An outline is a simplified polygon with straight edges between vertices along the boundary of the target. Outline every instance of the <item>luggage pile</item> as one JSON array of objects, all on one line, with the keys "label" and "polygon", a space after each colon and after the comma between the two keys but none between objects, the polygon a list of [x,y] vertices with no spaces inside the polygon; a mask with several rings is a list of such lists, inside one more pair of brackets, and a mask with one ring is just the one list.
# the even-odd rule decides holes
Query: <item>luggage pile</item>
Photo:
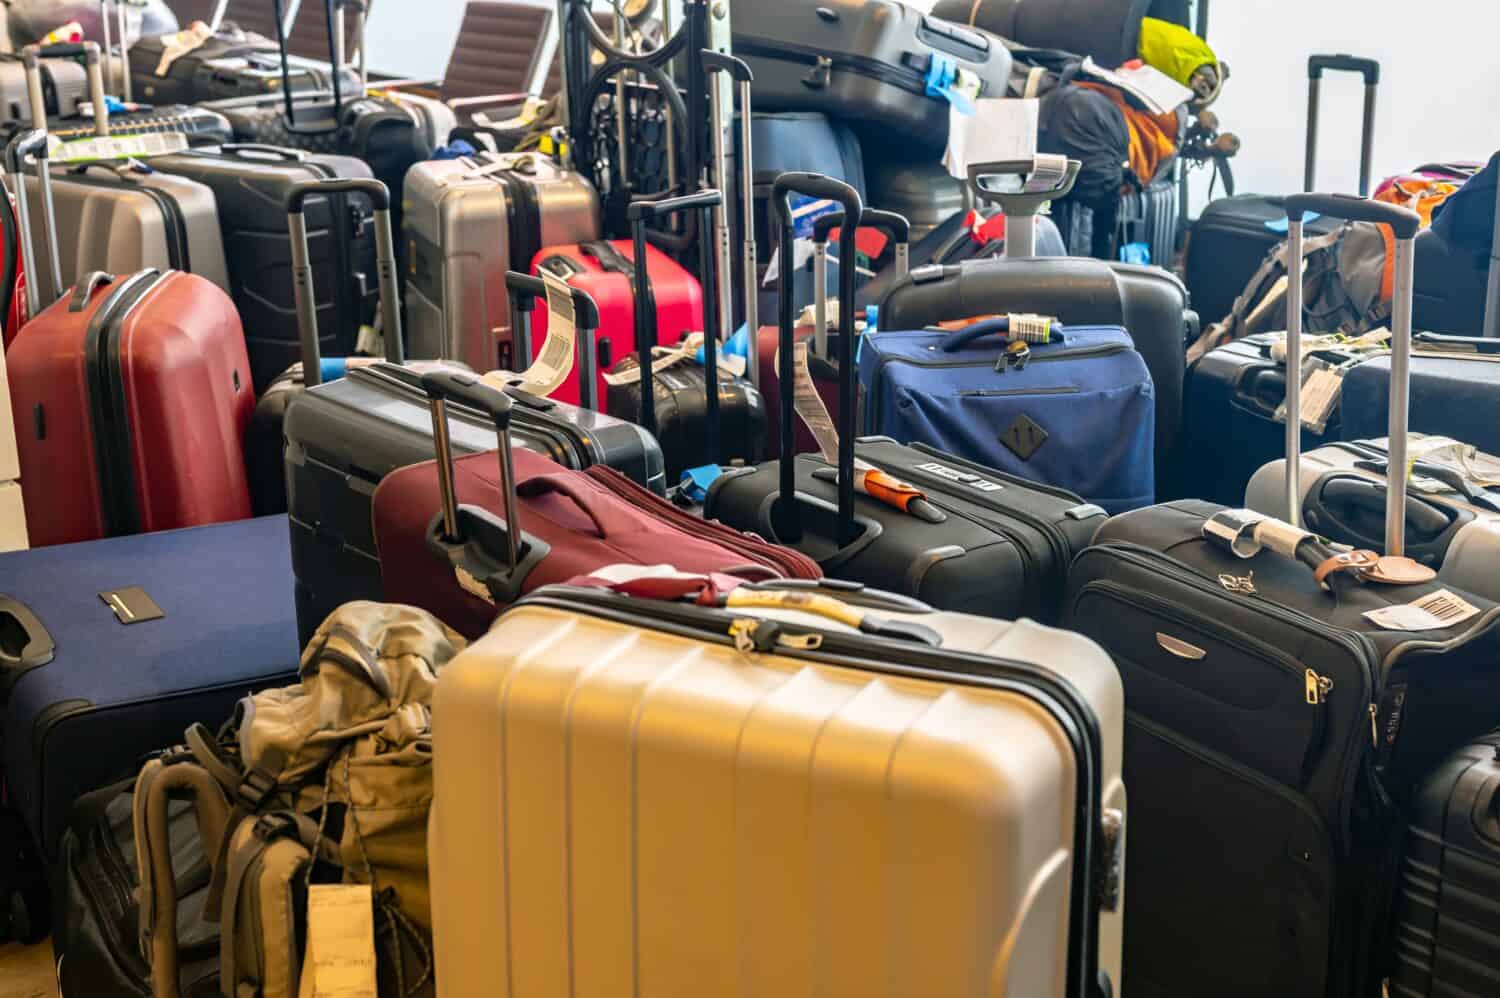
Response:
[{"label": "luggage pile", "polygon": [[[1028,4],[969,3],[960,24],[886,0],[740,3],[728,23],[707,0],[685,0],[668,32],[633,9],[601,21],[582,0],[542,16],[471,10],[465,25],[527,24],[537,40],[524,74],[539,102],[554,48],[560,99],[503,124],[445,93],[469,82],[370,81],[362,52],[366,2],[271,3],[266,31],[224,17],[137,39],[121,4],[100,14],[117,36],[26,49],[16,63],[30,114],[11,116],[0,266],[0,746],[0,941],[52,941],[63,993],[144,995],[927,994],[1111,998],[1492,994],[1500,988],[1494,912],[1473,900],[1497,881],[1493,762],[1500,723],[1500,441],[1493,428],[1500,341],[1418,319],[1424,246],[1483,260],[1500,299],[1494,179],[1500,168],[1422,167],[1369,197],[1302,193],[1275,201],[1286,230],[1225,315],[1204,328],[1183,280],[1160,265],[1066,254],[1048,212],[1093,182],[1079,154],[940,164],[973,103],[1015,98],[1015,83],[1099,95],[1093,85],[1017,66],[1063,40]],[[1149,49],[1206,106],[1226,71],[1176,34],[1069,2],[1079,56],[1112,68]],[[291,49],[308,17],[328,35],[326,60]],[[919,154],[895,159],[871,138],[900,132]],[[1314,74],[1360,61],[1314,56]]]}]

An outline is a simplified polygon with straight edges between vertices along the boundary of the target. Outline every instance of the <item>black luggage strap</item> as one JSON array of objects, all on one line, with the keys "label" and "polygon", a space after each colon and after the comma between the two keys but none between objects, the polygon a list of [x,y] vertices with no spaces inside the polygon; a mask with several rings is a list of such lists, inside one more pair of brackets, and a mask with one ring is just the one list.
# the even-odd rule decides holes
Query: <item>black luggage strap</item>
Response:
[{"label": "black luggage strap", "polygon": [[596,240],[580,244],[579,248],[583,254],[596,260],[606,272],[619,273],[634,281],[636,272],[634,263],[609,242],[602,240]]}]

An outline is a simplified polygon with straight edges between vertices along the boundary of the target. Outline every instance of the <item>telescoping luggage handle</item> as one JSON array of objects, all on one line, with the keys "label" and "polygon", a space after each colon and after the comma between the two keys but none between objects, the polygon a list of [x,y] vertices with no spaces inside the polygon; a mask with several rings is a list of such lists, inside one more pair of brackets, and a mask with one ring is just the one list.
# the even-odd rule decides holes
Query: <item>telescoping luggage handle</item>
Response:
[{"label": "telescoping luggage handle", "polygon": [[[113,48],[111,25],[109,13],[113,3],[115,18],[115,28],[119,35],[118,63],[120,67],[120,93],[124,102],[133,102],[132,82],[129,58],[130,50],[126,9],[126,0],[100,0],[101,27],[103,39],[103,55],[107,60]],[[228,0],[220,0],[219,8],[214,11],[213,30],[216,30]]]},{"label": "telescoping luggage handle", "polygon": [[1081,161],[1068,159],[1061,178],[1056,184],[1042,190],[1008,192],[996,191],[984,183],[991,178],[1018,176],[1030,178],[1038,171],[1038,158],[971,164],[968,169],[969,183],[977,199],[998,204],[1006,220],[1005,235],[1005,258],[1030,258],[1035,256],[1036,217],[1048,203],[1065,197],[1071,192],[1081,168]]},{"label": "telescoping luggage handle", "polygon": [[[632,232],[635,269],[634,322],[637,339],[641,397],[640,423],[653,437],[658,435],[658,425],[654,406],[653,357],[652,348],[656,345],[658,332],[657,309],[648,270],[646,231],[648,222],[679,212],[701,210],[702,233],[712,231],[714,211],[723,204],[721,191],[708,189],[689,195],[654,201],[637,201],[630,204],[627,213]],[[709,462],[718,461],[719,403],[718,373],[719,315],[716,306],[716,253],[709,239],[699,239],[699,271],[704,311],[703,345],[707,410],[705,432],[707,454]]]},{"label": "telescoping luggage handle", "polygon": [[[429,399],[442,508],[427,529],[428,546],[435,556],[451,564],[456,577],[467,592],[491,602],[508,603],[517,599],[527,574],[550,550],[545,542],[522,533],[517,513],[518,501],[510,428],[512,401],[508,395],[470,372],[440,368],[423,374],[420,382]],[[453,453],[446,408],[450,400],[478,411],[489,419],[497,434],[503,522],[481,508],[458,504]],[[490,552],[502,550],[505,559],[498,563]]]},{"label": "telescoping luggage handle", "polygon": [[44,129],[28,129],[15,136],[6,147],[4,154],[4,168],[8,182],[15,195],[20,250],[27,278],[27,319],[32,318],[51,303],[44,296],[31,233],[29,199],[26,195],[23,172],[25,159],[29,156],[36,158],[38,184],[41,196],[43,234],[47,252],[52,301],[63,292],[57,229],[48,160],[48,135]]},{"label": "telescoping luggage handle", "polygon": [[1319,126],[1321,78],[1325,71],[1360,73],[1364,80],[1365,88],[1361,148],[1360,175],[1358,191],[1360,196],[1368,195],[1370,186],[1373,143],[1377,95],[1380,76],[1380,65],[1376,60],[1343,54],[1313,54],[1308,59],[1308,99],[1304,177],[1304,191],[1311,191],[1316,181],[1317,138]]},{"label": "telescoping luggage handle", "polygon": [[108,108],[105,92],[100,46],[95,42],[85,41],[80,43],[68,43],[45,46],[29,45],[22,49],[22,63],[27,85],[34,127],[44,130],[49,126],[40,65],[41,58],[84,58],[96,136],[103,137],[108,135]]},{"label": "telescoping luggage handle", "polygon": [[390,195],[385,183],[371,178],[336,178],[299,181],[293,184],[286,197],[291,247],[292,272],[297,320],[303,363],[303,383],[308,388],[321,383],[321,361],[316,303],[303,202],[310,196],[352,192],[365,193],[371,198],[374,207],[380,310],[386,359],[392,363],[402,363],[403,358],[401,317],[397,290],[395,246],[390,217]]},{"label": "telescoping luggage handle", "polygon": [[[751,93],[753,74],[746,62],[726,54],[706,49],[702,53],[703,65],[709,77],[714,141],[715,178],[727,197],[729,189],[727,177],[727,130],[722,119],[722,102],[718,91],[722,74],[729,76],[735,84],[739,105],[739,187],[742,239],[742,287],[745,328],[753,344],[758,326],[758,290],[756,284],[756,246],[754,232],[754,183],[753,179]],[[726,331],[733,329],[733,299],[730,276],[733,272],[729,206],[727,202],[717,212],[720,273],[721,328]],[[747,365],[747,377],[758,388],[759,374],[757,363]]]},{"label": "telescoping luggage handle", "polygon": [[[827,360],[827,244],[833,230],[843,228],[844,212],[834,212],[814,218],[812,239],[814,248],[814,353]],[[898,213],[879,209],[865,208],[860,216],[857,228],[870,228],[885,232],[895,244],[894,253],[895,278],[898,282],[908,275],[910,268],[910,222]],[[845,307],[841,298],[839,307]]]},{"label": "telescoping luggage handle", "polygon": [[336,132],[341,126],[340,120],[344,103],[342,80],[345,57],[343,13],[346,8],[355,10],[357,17],[357,34],[360,57],[361,97],[367,88],[364,32],[367,21],[367,7],[364,0],[324,0],[324,15],[329,44],[333,112],[331,124],[311,127],[298,126],[295,122],[295,101],[291,84],[288,43],[291,17],[286,16],[283,0],[272,0],[281,69],[285,127],[294,134],[312,135]]},{"label": "telescoping luggage handle", "polygon": [[[852,186],[820,174],[793,172],[780,174],[773,183],[772,200],[780,219],[779,250],[779,323],[778,364],[784,386],[780,394],[780,428],[781,432],[780,495],[777,534],[783,543],[792,543],[801,535],[800,518],[795,497],[795,425],[794,392],[789,389],[795,366],[795,320],[793,295],[789,294],[793,284],[794,224],[791,194],[835,201],[842,205],[845,218],[862,219],[864,212],[862,198]],[[836,532],[839,548],[853,542],[855,530],[854,519],[854,308],[844,304],[854,302],[857,226],[840,226],[839,249],[839,326],[838,361],[840,388],[838,426],[838,515]]]},{"label": "telescoping luggage handle", "polygon": [[[576,347],[579,369],[581,404],[586,409],[599,410],[597,358],[595,339],[599,324],[599,313],[594,299],[581,289],[569,287],[578,337]],[[548,285],[543,279],[514,271],[507,271],[506,282],[513,317],[516,356],[530,358],[532,314],[539,301],[546,303]]]},{"label": "telescoping luggage handle", "polygon": [[1410,209],[1353,195],[1305,193],[1288,196],[1284,201],[1288,217],[1288,258],[1291,262],[1287,291],[1286,396],[1286,492],[1288,523],[1301,526],[1300,456],[1301,452],[1301,389],[1303,306],[1303,268],[1302,247],[1304,216],[1310,211],[1347,220],[1389,224],[1395,235],[1391,373],[1388,433],[1389,467],[1384,555],[1394,558],[1403,558],[1408,460],[1408,426],[1414,290],[1414,241],[1422,223],[1419,215]]}]

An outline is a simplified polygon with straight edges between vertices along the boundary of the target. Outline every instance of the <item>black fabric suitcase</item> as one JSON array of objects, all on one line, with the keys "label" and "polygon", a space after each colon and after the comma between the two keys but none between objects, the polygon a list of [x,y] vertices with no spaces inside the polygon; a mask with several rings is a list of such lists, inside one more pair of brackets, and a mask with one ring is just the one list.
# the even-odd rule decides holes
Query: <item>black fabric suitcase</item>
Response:
[{"label": "black fabric suitcase", "polygon": [[[262,393],[301,356],[296,326],[288,216],[283,207],[292,184],[305,179],[371,177],[370,167],[356,158],[265,146],[230,145],[151,158],[153,170],[188,177],[214,190],[229,274],[229,291],[242,318],[256,393]],[[355,353],[361,326],[374,322],[378,297],[372,205],[364,194],[333,193],[309,203],[305,215],[311,244],[321,352],[340,357]]]},{"label": "black fabric suitcase", "polygon": [[0,563],[0,618],[13,651],[0,688],[0,727],[7,801],[20,811],[48,862],[54,859],[70,807],[78,795],[114,778],[146,752],[173,744],[193,721],[217,724],[249,690],[286,681],[295,675],[299,658],[293,607],[285,582],[291,569],[285,516],[265,518],[13,552]]},{"label": "black fabric suitcase", "polygon": [[[855,439],[854,310],[841,310],[837,337],[840,411],[834,416],[839,430],[837,464],[816,455],[795,455],[794,391],[779,392],[782,459],[751,468],[728,470],[711,484],[704,502],[704,516],[793,547],[816,558],[830,577],[893,589],[939,608],[1005,619],[1030,614],[1044,620],[1055,618],[1057,594],[1070,557],[1104,519],[1104,511],[1066,492],[1042,488],[927,448],[904,446],[886,438]],[[810,174],[788,174],[774,186],[784,216],[790,191],[841,201],[845,219],[864,215],[858,195],[850,186]],[[920,489],[924,498],[895,505],[855,488],[856,460]],[[840,229],[840,297],[852,296],[855,226]],[[780,311],[779,370],[793,370],[794,316],[788,301]],[[791,229],[787,221],[780,242],[783,279],[789,269]]]},{"label": "black fabric suitcase", "polygon": [[1500,895],[1500,740],[1500,732],[1491,732],[1455,753],[1431,773],[1413,801],[1401,869],[1401,891],[1397,904],[1393,944],[1395,963],[1386,992],[1393,998],[1427,998],[1442,995],[1486,995],[1500,993],[1500,916],[1491,900]]},{"label": "black fabric suitcase", "polygon": [[[1204,327],[1228,317],[1236,300],[1268,254],[1286,238],[1283,198],[1245,193],[1209,203],[1191,229],[1185,258],[1185,280]],[[1316,173],[1316,139],[1319,122],[1320,81],[1325,70],[1358,72],[1365,78],[1365,96],[1359,194],[1369,193],[1375,100],[1381,68],[1376,61],[1345,56],[1312,55],[1307,63],[1309,80],[1304,189],[1314,185]],[[1340,219],[1325,216],[1305,223],[1307,236],[1326,234],[1339,227]],[[1267,223],[1281,223],[1270,229]]]},{"label": "black fabric suitcase", "polygon": [[941,150],[948,136],[949,101],[929,94],[928,79],[936,61],[978,76],[979,97],[1005,97],[1012,65],[1009,51],[998,37],[921,13],[893,0],[835,0],[816,6],[798,0],[760,0],[742,5],[732,13],[733,51],[752,67],[756,105],[769,110],[811,110],[853,123],[886,141],[895,134],[903,141]]},{"label": "black fabric suitcase", "polygon": [[1091,57],[1105,67],[1114,67],[1139,57],[1139,37],[1142,18],[1147,15],[1151,0],[1051,0],[1041,3],[1018,0],[940,0],[932,9],[934,15],[978,27],[1028,47],[1055,49]]},{"label": "black fabric suitcase", "polygon": [[1418,236],[1416,244],[1416,296],[1414,306],[1414,323],[1416,328],[1457,336],[1479,337],[1485,335],[1485,311],[1490,259],[1484,252],[1452,247],[1435,231],[1426,230]]},{"label": "black fabric suitcase", "polygon": [[[161,72],[168,36],[145,36],[127,49],[133,99],[152,104],[191,104],[214,100],[279,92],[286,85],[294,92],[331,90],[332,74],[330,63],[289,55],[288,72],[284,81],[276,41],[227,21],[222,23],[217,32],[197,48],[172,58]],[[359,73],[347,67],[342,70],[342,87],[352,94],[360,91]]]},{"label": "black fabric suitcase", "polygon": [[[1286,395],[1286,365],[1272,357],[1271,346],[1278,338],[1273,334],[1255,334],[1218,347],[1198,359],[1188,370],[1184,399],[1182,449],[1173,495],[1190,495],[1231,506],[1243,504],[1249,479],[1266,463],[1276,459],[1285,452],[1285,423],[1276,417]],[[1341,438],[1340,415],[1336,407],[1322,433],[1303,427],[1303,449],[1309,450]],[[1349,351],[1328,348],[1313,355],[1330,364],[1343,365],[1361,359]]]},{"label": "black fabric suitcase", "polygon": [[[1417,334],[1411,363],[1410,430],[1453,438],[1492,454],[1500,454],[1500,339]],[[1384,435],[1392,367],[1389,357],[1378,357],[1350,371],[1344,380],[1342,406],[1345,412],[1341,440],[1364,440]]]},{"label": "black fabric suitcase", "polygon": [[[1132,787],[1126,953],[1128,995],[1195,994],[1350,998],[1377,993],[1388,953],[1384,937],[1394,888],[1401,809],[1424,776],[1449,752],[1500,721],[1500,682],[1492,667],[1500,652],[1500,605],[1448,587],[1405,555],[1406,493],[1393,489],[1386,513],[1385,554],[1335,549],[1296,525],[1191,499],[1128,513],[1108,521],[1070,572],[1065,620],[1114,655],[1127,687],[1126,782]],[[1302,195],[1287,199],[1296,243],[1303,211],[1336,208],[1347,218],[1390,223],[1407,251],[1420,219],[1406,209],[1350,197]],[[1405,407],[1398,391],[1388,434],[1401,444],[1393,462],[1405,464]],[[1300,440],[1288,432],[1289,480],[1299,480]],[[1300,321],[1292,322],[1289,365],[1300,370]],[[1410,324],[1398,320],[1392,350],[1410,349]],[[1397,268],[1397,302],[1411,294],[1411,271]],[[1287,400],[1294,426],[1300,419],[1300,400],[1294,390]]]}]

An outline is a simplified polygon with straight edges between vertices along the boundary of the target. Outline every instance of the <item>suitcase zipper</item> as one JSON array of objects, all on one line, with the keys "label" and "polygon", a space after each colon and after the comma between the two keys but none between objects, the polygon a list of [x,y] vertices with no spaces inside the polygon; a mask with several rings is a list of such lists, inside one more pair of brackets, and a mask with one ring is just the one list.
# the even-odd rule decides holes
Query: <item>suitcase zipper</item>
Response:
[{"label": "suitcase zipper", "polygon": [[[1179,610],[1170,602],[1107,580],[1091,581],[1080,590],[1080,596],[1094,592],[1144,612],[1149,615],[1215,638],[1262,661],[1269,662],[1303,688],[1304,702],[1315,708],[1323,708],[1334,685],[1332,679],[1320,675],[1292,657],[1244,632],[1219,624],[1207,618],[1195,620]],[[1307,784],[1326,733],[1327,709],[1316,709],[1314,716],[1314,726],[1299,769],[1302,787]]]},{"label": "suitcase zipper", "polygon": [[164,278],[159,272],[145,271],[124,280],[97,308],[85,332],[85,361],[100,490],[100,503],[107,536],[118,536],[138,532],[141,528],[140,510],[137,505],[129,408],[123,378],[119,338],[122,326],[132,308]]},{"label": "suitcase zipper", "polygon": [[[896,68],[883,60],[852,54],[830,55],[823,49],[778,40],[773,41],[737,34],[734,43],[735,50],[743,55],[805,64],[814,69],[821,69],[828,76],[837,71],[848,71],[901,89],[916,96],[928,97],[925,74],[916,70]],[[988,96],[988,84],[982,81],[979,96]]]},{"label": "suitcase zipper", "polygon": [[1019,389],[979,389],[961,390],[955,393],[955,397],[1008,397],[1068,394],[1077,394],[1082,390],[1076,386],[1053,386],[1046,387]]}]

